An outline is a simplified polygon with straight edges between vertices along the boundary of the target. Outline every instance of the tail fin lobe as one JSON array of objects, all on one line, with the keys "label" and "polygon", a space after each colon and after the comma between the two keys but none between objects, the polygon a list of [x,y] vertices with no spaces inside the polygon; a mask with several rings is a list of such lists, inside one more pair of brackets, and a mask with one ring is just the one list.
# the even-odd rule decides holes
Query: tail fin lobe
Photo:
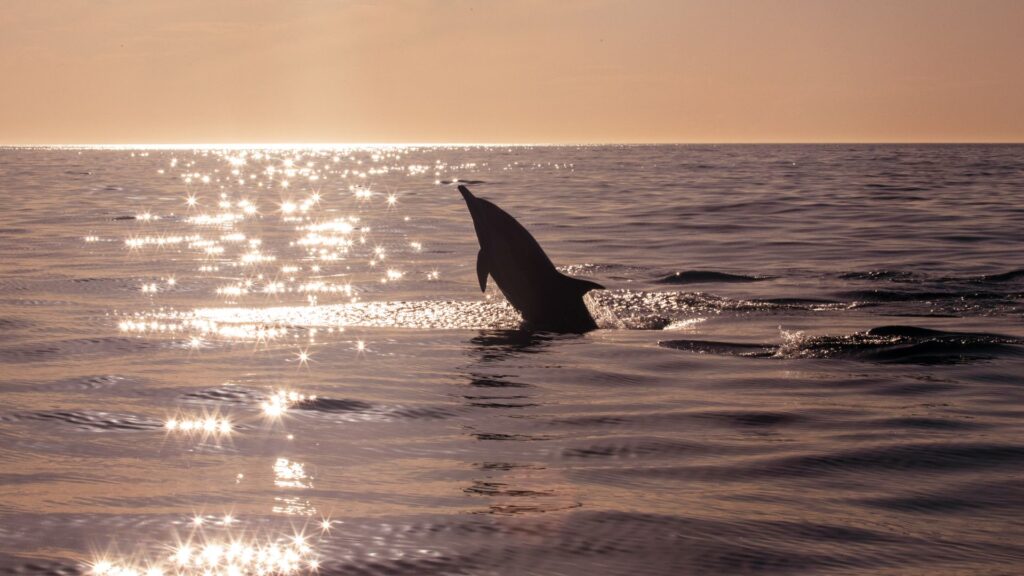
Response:
[{"label": "tail fin lobe", "polygon": [[591,290],[599,289],[603,290],[605,287],[593,281],[562,275],[563,282],[572,290],[578,292],[581,297]]}]

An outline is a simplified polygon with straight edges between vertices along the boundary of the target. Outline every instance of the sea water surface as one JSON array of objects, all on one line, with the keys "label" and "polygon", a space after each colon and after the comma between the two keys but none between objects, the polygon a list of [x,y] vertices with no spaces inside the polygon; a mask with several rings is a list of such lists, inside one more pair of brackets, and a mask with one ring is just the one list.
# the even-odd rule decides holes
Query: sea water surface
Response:
[{"label": "sea water surface", "polygon": [[[117,576],[288,574],[1020,574],[1024,561],[1024,146],[545,146],[245,148],[6,148],[0,156],[0,573]],[[481,295],[475,273],[477,242],[457,182],[506,209],[528,227],[561,270],[608,287],[587,297],[600,328],[585,335],[525,332],[493,284]]]}]

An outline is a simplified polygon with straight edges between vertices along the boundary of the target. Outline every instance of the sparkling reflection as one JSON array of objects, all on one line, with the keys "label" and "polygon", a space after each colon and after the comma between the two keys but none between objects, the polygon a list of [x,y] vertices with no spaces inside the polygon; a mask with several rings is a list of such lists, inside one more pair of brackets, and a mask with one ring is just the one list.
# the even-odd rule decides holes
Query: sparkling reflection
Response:
[{"label": "sparkling reflection", "polygon": [[273,468],[275,478],[274,485],[279,488],[312,488],[311,477],[306,474],[305,468],[304,464],[290,460],[286,458],[278,458],[275,462]]},{"label": "sparkling reflection", "polygon": [[[374,191],[372,177],[392,173],[416,176],[475,168],[474,164],[450,165],[443,162],[408,164],[406,146],[320,149],[210,149],[193,151],[194,159],[176,153],[158,170],[177,178],[186,190],[174,200],[188,209],[180,216],[145,209],[130,217],[138,223],[122,241],[129,252],[169,250],[187,260],[190,256],[199,262],[191,268],[207,278],[186,279],[184,270],[162,280],[140,279],[139,288],[155,304],[173,290],[177,298],[215,295],[231,308],[223,314],[202,309],[169,311],[165,308],[120,318],[119,329],[132,334],[182,334],[187,348],[198,349],[212,339],[269,341],[288,335],[288,326],[301,325],[309,310],[292,309],[300,318],[288,312],[273,321],[243,322],[237,318],[264,310],[268,299],[294,305],[289,299],[300,299],[309,307],[319,306],[324,296],[348,305],[361,304],[365,293],[376,293],[409,277],[439,280],[439,270],[417,266],[425,248],[421,241],[407,237],[398,224],[411,220],[400,213],[403,190]],[[429,309],[406,311],[387,302],[347,311],[362,318],[338,318],[326,323],[332,329],[356,326],[462,327],[444,318],[458,313]],[[263,245],[265,230],[283,230],[287,236],[282,244],[276,236],[271,249]],[[462,309],[462,303],[451,303],[451,308]],[[513,316],[502,310],[497,316]],[[480,328],[477,321],[465,323]]]},{"label": "sparkling reflection", "polygon": [[[130,336],[167,338],[193,361],[212,359],[232,341],[265,344],[260,353],[273,349],[290,367],[314,365],[317,334],[336,334],[358,327],[455,328],[518,325],[518,314],[502,302],[404,302],[411,281],[438,280],[437,259],[409,229],[412,193],[383,184],[376,177],[389,174],[420,178],[423,185],[474,166],[433,162],[409,163],[401,146],[338,149],[203,150],[170,152],[156,169],[178,187],[162,205],[137,206],[121,218],[122,233],[101,240],[138,263],[160,262],[159,272],[140,272],[129,287],[147,310],[111,312],[121,332]],[[271,536],[264,530],[255,535],[241,518],[228,514],[191,516],[178,527],[189,532],[151,559],[139,554],[124,558],[102,557],[91,565],[96,576],[226,576],[288,574],[319,569],[310,539],[300,534]],[[321,516],[306,497],[313,486],[312,466],[284,456],[272,460],[273,481],[271,513],[305,517],[325,535],[333,522]],[[165,433],[191,441],[227,437],[246,429],[252,413],[235,414],[177,413],[164,420]],[[276,420],[315,396],[281,388],[259,402],[262,418]],[[343,352],[357,359],[383,351],[357,331],[343,343]],[[255,482],[233,468],[228,483]],[[90,250],[103,249],[100,236],[84,236]],[[351,414],[351,418],[380,417],[368,414]]]},{"label": "sparkling reflection", "polygon": [[183,538],[173,537],[161,548],[165,551],[151,555],[137,554],[124,558],[98,557],[90,563],[90,573],[96,576],[259,576],[305,574],[319,570],[320,562],[314,545],[323,539],[315,539],[301,532],[260,537],[245,529],[235,532],[231,528],[239,524],[238,519],[226,514],[217,531],[206,530],[207,524],[200,515],[192,519],[190,533]]},{"label": "sparkling reflection", "polygon": [[294,391],[278,390],[260,405],[265,416],[271,418],[280,418],[290,408],[301,403],[311,401],[315,401],[317,397],[313,395],[308,396]]},{"label": "sparkling reflection", "polygon": [[205,416],[203,417],[176,417],[167,419],[164,424],[165,429],[169,432],[186,434],[221,435],[230,435],[233,429],[231,422],[226,418],[214,416]]},{"label": "sparkling reflection", "polygon": [[298,328],[324,328],[335,331],[342,331],[348,327],[362,327],[438,329],[514,329],[521,324],[521,316],[503,300],[492,301],[458,301],[352,302],[336,304],[295,306],[210,308],[200,308],[189,311],[167,310],[136,314],[121,320],[119,326],[123,332],[141,334],[191,334],[201,338],[215,337],[230,340],[267,341],[280,339],[298,332]]}]

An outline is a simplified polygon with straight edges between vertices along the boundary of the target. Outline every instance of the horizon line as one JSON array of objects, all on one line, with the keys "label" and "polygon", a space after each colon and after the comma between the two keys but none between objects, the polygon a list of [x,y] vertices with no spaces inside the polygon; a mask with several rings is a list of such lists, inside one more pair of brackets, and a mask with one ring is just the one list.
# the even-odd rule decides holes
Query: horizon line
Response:
[{"label": "horizon line", "polygon": [[996,140],[980,141],[962,140],[936,140],[926,141],[900,140],[862,141],[826,140],[818,141],[710,141],[642,142],[638,141],[572,142],[344,142],[242,142],[148,143],[36,143],[0,144],[0,149],[30,149],[34,148],[75,149],[164,149],[168,150],[213,148],[218,149],[282,149],[303,148],[308,149],[377,148],[446,147],[560,147],[583,146],[714,146],[737,145],[1023,145],[1024,141]]}]

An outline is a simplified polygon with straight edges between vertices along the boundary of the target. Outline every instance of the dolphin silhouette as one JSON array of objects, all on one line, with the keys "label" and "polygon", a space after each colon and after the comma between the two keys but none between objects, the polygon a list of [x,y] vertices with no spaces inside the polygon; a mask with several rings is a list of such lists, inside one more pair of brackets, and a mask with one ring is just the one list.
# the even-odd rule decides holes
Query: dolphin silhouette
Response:
[{"label": "dolphin silhouette", "polygon": [[527,327],[562,332],[582,332],[595,329],[597,325],[583,301],[583,296],[591,290],[605,288],[594,282],[570,277],[558,272],[537,241],[517,220],[490,201],[474,196],[467,187],[459,185],[459,189],[469,209],[480,246],[477,261],[477,274],[481,290],[486,292],[487,276],[491,276],[508,301],[521,313]]}]

